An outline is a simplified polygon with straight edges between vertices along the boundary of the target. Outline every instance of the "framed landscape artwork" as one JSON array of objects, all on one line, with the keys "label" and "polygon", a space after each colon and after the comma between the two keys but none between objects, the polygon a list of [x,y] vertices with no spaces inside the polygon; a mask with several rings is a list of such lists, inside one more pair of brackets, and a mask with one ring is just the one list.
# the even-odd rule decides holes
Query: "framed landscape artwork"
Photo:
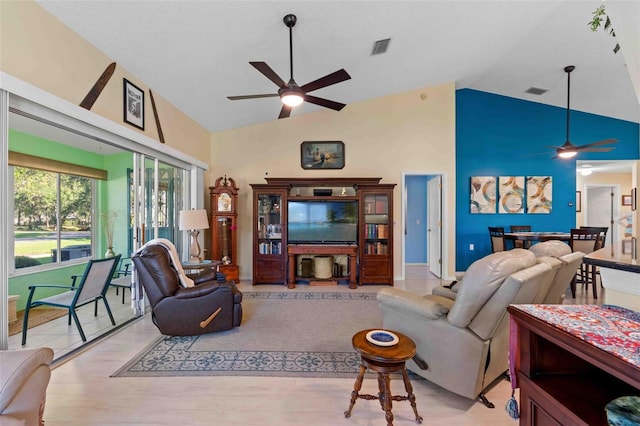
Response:
[{"label": "framed landscape artwork", "polygon": [[301,167],[304,169],[342,169],[345,165],[345,150],[344,143],[340,141],[306,141],[301,143]]},{"label": "framed landscape artwork", "polygon": [[123,105],[124,121],[129,124],[142,130],[144,130],[144,91],[143,91],[125,78],[123,81]]}]

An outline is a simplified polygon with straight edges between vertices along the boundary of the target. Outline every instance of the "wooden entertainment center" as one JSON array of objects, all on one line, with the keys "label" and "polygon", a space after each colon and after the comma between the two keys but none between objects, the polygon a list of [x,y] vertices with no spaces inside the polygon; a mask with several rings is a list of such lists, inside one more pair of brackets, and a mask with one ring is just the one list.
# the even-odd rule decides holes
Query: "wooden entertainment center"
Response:
[{"label": "wooden entertainment center", "polygon": [[[396,184],[380,184],[381,178],[265,178],[267,184],[252,184],[254,229],[253,234],[253,284],[283,284],[295,289],[296,282],[319,282],[312,276],[303,276],[299,272],[301,259],[330,255],[335,256],[335,267],[330,278],[321,278],[329,282],[347,282],[351,289],[363,284],[384,284],[393,285],[393,190]],[[288,225],[305,228],[302,232],[288,235]],[[299,213],[295,218],[289,216],[290,205],[306,213]],[[307,240],[300,236],[306,232],[314,236]],[[337,259],[343,260],[347,262],[338,264]]]}]

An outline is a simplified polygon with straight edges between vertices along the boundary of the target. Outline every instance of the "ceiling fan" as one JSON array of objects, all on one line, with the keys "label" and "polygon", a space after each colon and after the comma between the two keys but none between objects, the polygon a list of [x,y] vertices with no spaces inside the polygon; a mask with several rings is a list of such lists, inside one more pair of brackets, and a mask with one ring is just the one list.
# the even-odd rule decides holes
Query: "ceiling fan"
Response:
[{"label": "ceiling fan", "polygon": [[600,147],[603,145],[619,142],[617,139],[607,139],[579,146],[570,143],[570,74],[576,67],[571,65],[565,67],[564,70],[567,74],[567,80],[568,84],[567,95],[566,124],[566,142],[561,146],[549,146],[555,149],[558,157],[565,159],[571,158],[575,156],[580,152],[608,152],[614,149],[614,147]]},{"label": "ceiling fan", "polygon": [[345,104],[313,96],[307,93],[350,79],[350,75],[343,69],[341,69],[302,86],[297,85],[293,77],[292,38],[292,29],[295,25],[297,20],[296,16],[292,14],[288,14],[283,19],[284,24],[289,28],[290,72],[290,80],[286,83],[264,62],[248,62],[255,68],[279,87],[278,93],[235,96],[227,96],[231,100],[239,100],[272,97],[280,97],[283,105],[278,118],[286,118],[290,116],[292,108],[299,105],[304,101],[335,110],[339,111],[346,106]]}]

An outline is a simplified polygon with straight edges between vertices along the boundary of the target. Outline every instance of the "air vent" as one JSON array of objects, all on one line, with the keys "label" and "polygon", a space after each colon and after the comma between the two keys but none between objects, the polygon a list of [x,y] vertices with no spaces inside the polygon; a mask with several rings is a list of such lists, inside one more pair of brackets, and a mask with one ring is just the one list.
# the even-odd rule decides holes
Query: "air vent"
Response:
[{"label": "air vent", "polygon": [[537,95],[541,95],[547,92],[548,90],[549,89],[545,89],[536,87],[531,87],[524,92],[527,93]]},{"label": "air vent", "polygon": [[372,55],[376,55],[385,53],[387,50],[391,39],[389,38],[387,39],[379,40],[374,43],[373,52],[372,50]]}]

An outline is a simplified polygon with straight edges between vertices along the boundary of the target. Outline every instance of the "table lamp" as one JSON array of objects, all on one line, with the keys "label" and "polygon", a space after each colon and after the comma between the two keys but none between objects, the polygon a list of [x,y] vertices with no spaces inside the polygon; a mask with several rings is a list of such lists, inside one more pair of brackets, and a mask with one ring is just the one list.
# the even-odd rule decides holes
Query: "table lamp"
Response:
[{"label": "table lamp", "polygon": [[194,209],[190,210],[184,210],[180,211],[179,220],[179,229],[188,231],[191,236],[192,240],[189,252],[189,262],[194,263],[201,263],[202,259],[200,256],[201,250],[197,239],[199,234],[199,229],[208,229],[209,225],[207,211],[204,209],[197,210]]}]

